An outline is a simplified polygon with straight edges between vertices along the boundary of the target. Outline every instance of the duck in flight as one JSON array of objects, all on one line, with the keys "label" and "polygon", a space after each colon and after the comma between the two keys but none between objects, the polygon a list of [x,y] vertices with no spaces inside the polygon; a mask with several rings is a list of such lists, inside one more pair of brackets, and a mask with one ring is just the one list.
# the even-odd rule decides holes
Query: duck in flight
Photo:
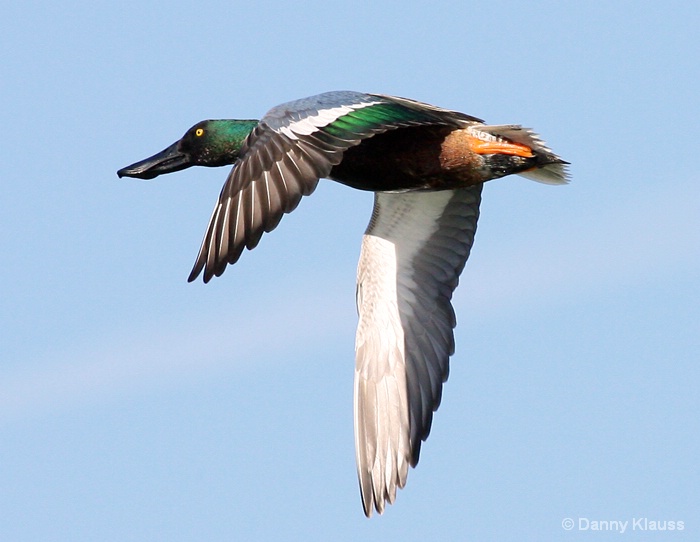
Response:
[{"label": "duck in flight", "polygon": [[356,362],[354,386],[354,421],[356,460],[364,514],[382,513],[406,482],[409,466],[416,467],[422,442],[429,436],[433,414],[438,408],[455,345],[453,331],[457,321],[450,301],[474,240],[483,182],[515,173],[550,185],[568,182],[567,163],[553,153],[535,133],[519,125],[489,125],[475,117],[404,98],[339,90],[275,106],[260,120],[205,120],[190,128],[181,139],[154,156],[119,170],[117,176],[149,179],[197,165],[215,167],[233,164],[213,211],[189,281],[202,274],[205,283],[239,259],[244,248],[254,249],[264,233],[275,229],[284,214],[294,210],[303,196],[311,195],[322,177],[359,189],[374,192],[374,209],[362,243],[357,275],[356,299],[359,317],[356,339]]}]

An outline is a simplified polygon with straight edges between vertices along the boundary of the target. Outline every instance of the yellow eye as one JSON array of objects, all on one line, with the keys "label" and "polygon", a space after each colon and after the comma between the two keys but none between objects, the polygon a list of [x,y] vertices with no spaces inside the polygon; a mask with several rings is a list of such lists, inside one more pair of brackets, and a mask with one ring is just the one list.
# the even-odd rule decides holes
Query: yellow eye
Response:
[{"label": "yellow eye", "polygon": [[204,133],[204,130],[201,128],[199,128],[195,130],[195,135],[199,137],[200,135],[201,137]]}]

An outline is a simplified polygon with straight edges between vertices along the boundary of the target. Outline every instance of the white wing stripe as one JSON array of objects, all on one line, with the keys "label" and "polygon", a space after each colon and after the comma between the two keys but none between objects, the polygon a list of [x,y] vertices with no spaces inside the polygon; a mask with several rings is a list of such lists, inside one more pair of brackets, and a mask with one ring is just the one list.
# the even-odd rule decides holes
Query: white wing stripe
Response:
[{"label": "white wing stripe", "polygon": [[326,126],[330,124],[339,118],[353,111],[377,104],[382,103],[382,101],[376,100],[374,101],[362,102],[349,105],[343,105],[326,109],[319,110],[316,115],[310,115],[299,120],[291,122],[288,125],[279,127],[277,131],[294,140],[299,140],[298,136],[310,135],[317,131],[318,128]]}]

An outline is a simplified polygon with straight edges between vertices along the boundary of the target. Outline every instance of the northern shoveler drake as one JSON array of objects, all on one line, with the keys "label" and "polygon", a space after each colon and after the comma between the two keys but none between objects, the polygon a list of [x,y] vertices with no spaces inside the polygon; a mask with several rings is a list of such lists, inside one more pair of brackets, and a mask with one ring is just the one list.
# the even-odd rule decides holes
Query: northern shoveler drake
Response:
[{"label": "northern shoveler drake", "polygon": [[220,166],[233,164],[212,214],[189,281],[203,272],[204,283],[238,260],[244,248],[254,249],[263,233],[275,229],[283,215],[295,209],[303,196],[311,194],[322,177],[359,189],[374,192],[374,209],[363,239],[357,275],[356,298],[359,316],[354,389],[354,421],[356,456],[360,491],[365,514],[382,513],[386,502],[393,503],[397,489],[405,486],[409,465],[416,467],[422,442],[429,436],[433,413],[440,404],[443,383],[447,380],[449,358],[454,352],[455,315],[450,301],[474,240],[483,182],[516,173],[551,185],[568,182],[567,163],[553,153],[535,133],[518,125],[488,125],[473,116],[398,97],[342,91],[321,94],[276,106],[260,120],[205,120],[190,128],[181,139],[158,154],[118,171],[118,175],[147,179],[193,166]]}]

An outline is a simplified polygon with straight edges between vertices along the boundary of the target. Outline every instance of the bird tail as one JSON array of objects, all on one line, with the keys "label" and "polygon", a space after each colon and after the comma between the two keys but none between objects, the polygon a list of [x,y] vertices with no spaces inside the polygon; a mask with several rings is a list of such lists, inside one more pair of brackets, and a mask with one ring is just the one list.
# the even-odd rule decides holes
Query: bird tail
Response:
[{"label": "bird tail", "polygon": [[507,140],[524,145],[530,148],[537,159],[537,164],[535,168],[518,173],[524,177],[546,184],[566,184],[571,180],[568,168],[569,163],[557,156],[533,130],[517,125],[476,125],[471,128],[481,133],[480,138],[485,133],[494,138]]}]

